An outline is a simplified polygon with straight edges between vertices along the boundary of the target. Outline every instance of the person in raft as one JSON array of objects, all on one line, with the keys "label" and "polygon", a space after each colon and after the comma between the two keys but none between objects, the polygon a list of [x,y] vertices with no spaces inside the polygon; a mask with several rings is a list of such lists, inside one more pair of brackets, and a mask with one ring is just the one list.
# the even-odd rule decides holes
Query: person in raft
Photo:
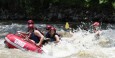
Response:
[{"label": "person in raft", "polygon": [[[54,27],[50,25],[46,25],[46,30],[45,35],[49,33],[51,28]],[[43,44],[47,44],[49,42],[49,38],[44,38]]]},{"label": "person in raft", "polygon": [[[27,22],[28,26],[31,24],[35,25],[34,24],[34,21],[32,20],[28,20]],[[38,30],[38,28],[34,26],[35,29]],[[29,29],[28,28],[28,30],[29,30]],[[27,32],[28,32],[28,31],[27,30]]]},{"label": "person in raft", "polygon": [[29,36],[28,39],[30,39],[34,44],[35,42],[36,46],[41,46],[44,39],[44,37],[40,31],[36,30],[33,24],[29,24],[28,27]]},{"label": "person in raft", "polygon": [[[44,33],[38,29],[38,28],[34,26],[34,21],[33,20],[29,20],[28,19],[27,24],[28,28],[30,26],[28,25],[33,24],[34,28],[40,32],[40,34],[41,32],[43,36],[44,34]],[[28,30],[29,32],[29,28],[27,30],[27,32],[16,31],[20,34],[23,35],[28,35],[29,34]],[[23,36],[24,38],[26,37],[24,36]]]},{"label": "person in raft", "polygon": [[[28,35],[28,33],[29,29],[27,28],[27,31],[26,32],[18,31],[16,31],[20,34]],[[33,24],[34,26],[34,21],[32,20],[28,20],[27,23],[27,27],[28,27],[30,26],[28,25]],[[35,29],[37,29],[36,26]]]},{"label": "person in raft", "polygon": [[100,30],[99,25],[100,27],[100,23],[98,22],[94,22],[93,25],[93,29],[94,33],[95,33]]},{"label": "person in raft", "polygon": [[50,42],[58,43],[60,40],[60,36],[56,33],[56,29],[57,28],[51,27],[49,31],[46,35],[46,37],[49,41]]},{"label": "person in raft", "polygon": [[100,29],[99,25],[100,27],[100,23],[98,22],[94,22],[93,25],[93,31],[96,35],[96,39],[97,37],[99,40],[100,33],[101,35]]},{"label": "person in raft", "polygon": [[48,33],[53,26],[49,25],[46,26],[46,30]]}]

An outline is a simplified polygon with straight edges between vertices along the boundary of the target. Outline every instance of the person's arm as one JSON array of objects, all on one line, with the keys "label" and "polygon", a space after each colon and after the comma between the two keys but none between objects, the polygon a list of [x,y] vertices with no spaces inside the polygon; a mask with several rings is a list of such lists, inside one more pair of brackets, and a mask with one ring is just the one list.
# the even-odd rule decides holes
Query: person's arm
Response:
[{"label": "person's arm", "polygon": [[42,43],[44,39],[44,36],[37,30],[34,31],[34,32],[36,36],[40,37],[40,39],[39,43],[35,44],[38,46],[40,46]]},{"label": "person's arm", "polygon": [[25,41],[26,39],[29,35],[29,33],[23,32],[21,31],[17,31],[17,34],[23,38]]},{"label": "person's arm", "polygon": [[102,32],[103,31],[98,30],[95,34],[99,36]]},{"label": "person's arm", "polygon": [[56,41],[54,41],[54,43],[58,43],[60,40],[58,35],[55,35]]}]

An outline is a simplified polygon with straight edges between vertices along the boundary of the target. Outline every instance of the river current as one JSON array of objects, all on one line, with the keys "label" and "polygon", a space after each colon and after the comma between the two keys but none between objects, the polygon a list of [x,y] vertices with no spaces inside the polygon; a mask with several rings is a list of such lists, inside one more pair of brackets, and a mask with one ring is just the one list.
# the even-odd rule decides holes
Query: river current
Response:
[{"label": "river current", "polygon": [[[18,31],[26,31],[27,26],[25,24],[21,24],[15,23],[16,24],[11,23],[13,24],[9,24],[5,25],[7,24],[3,25],[5,24],[0,24],[0,58],[115,58],[115,25],[108,24],[106,29],[103,28],[101,32],[100,37],[98,39],[95,37],[95,33],[91,33],[88,31],[83,30],[79,28],[78,28],[75,30],[72,31],[75,33],[67,33],[63,30],[62,25],[51,24],[54,25],[56,27],[58,32],[64,36],[60,39],[62,39],[58,44],[50,43],[46,45],[45,45],[41,48],[45,51],[43,52],[45,53],[41,54],[29,51],[22,51],[18,49],[11,49],[5,48],[4,41],[5,36],[9,33],[14,33],[14,34]],[[44,29],[46,25],[47,24],[35,24],[37,28],[38,26],[41,30],[45,30]]]}]

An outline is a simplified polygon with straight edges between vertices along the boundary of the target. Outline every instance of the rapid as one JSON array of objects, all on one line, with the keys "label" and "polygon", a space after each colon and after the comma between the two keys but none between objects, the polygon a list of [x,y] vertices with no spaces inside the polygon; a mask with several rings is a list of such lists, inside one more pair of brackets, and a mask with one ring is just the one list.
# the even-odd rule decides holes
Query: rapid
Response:
[{"label": "rapid", "polygon": [[[70,34],[66,33],[61,26],[63,25],[61,25],[51,24],[53,25],[58,29],[56,30],[64,36],[62,37],[60,42],[58,44],[50,43],[43,46],[42,48],[44,52],[45,53],[41,54],[29,51],[22,51],[18,49],[11,49],[5,48],[4,41],[5,36],[9,33],[14,33],[14,34],[18,31],[26,31],[27,26],[24,24],[13,23],[11,24],[6,24],[8,25],[0,24],[0,58],[115,58],[115,30],[115,25],[108,24],[107,23],[106,28],[102,27],[102,30],[99,38],[96,38],[95,33],[92,33],[89,31],[82,30],[80,27],[74,30],[73,29],[73,34],[72,32],[70,37]],[[38,27],[42,30],[44,30],[44,29],[46,25],[47,24],[35,24],[36,27]]]}]

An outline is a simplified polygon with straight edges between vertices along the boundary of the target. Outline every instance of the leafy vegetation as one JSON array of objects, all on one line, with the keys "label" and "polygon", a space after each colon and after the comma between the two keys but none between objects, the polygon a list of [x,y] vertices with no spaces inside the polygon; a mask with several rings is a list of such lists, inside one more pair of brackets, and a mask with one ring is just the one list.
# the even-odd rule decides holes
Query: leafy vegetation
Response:
[{"label": "leafy vegetation", "polygon": [[0,8],[3,9],[7,9],[13,11],[17,11],[21,13],[23,13],[29,15],[36,14],[44,10],[46,10],[51,7],[54,6],[63,7],[61,8],[66,7],[64,8],[68,7],[66,8],[70,7],[73,8],[71,7],[78,8],[84,8],[92,10],[96,10],[95,9],[98,11],[104,10],[105,8],[111,10],[115,10],[115,0],[0,0],[0,4],[1,4]]}]

